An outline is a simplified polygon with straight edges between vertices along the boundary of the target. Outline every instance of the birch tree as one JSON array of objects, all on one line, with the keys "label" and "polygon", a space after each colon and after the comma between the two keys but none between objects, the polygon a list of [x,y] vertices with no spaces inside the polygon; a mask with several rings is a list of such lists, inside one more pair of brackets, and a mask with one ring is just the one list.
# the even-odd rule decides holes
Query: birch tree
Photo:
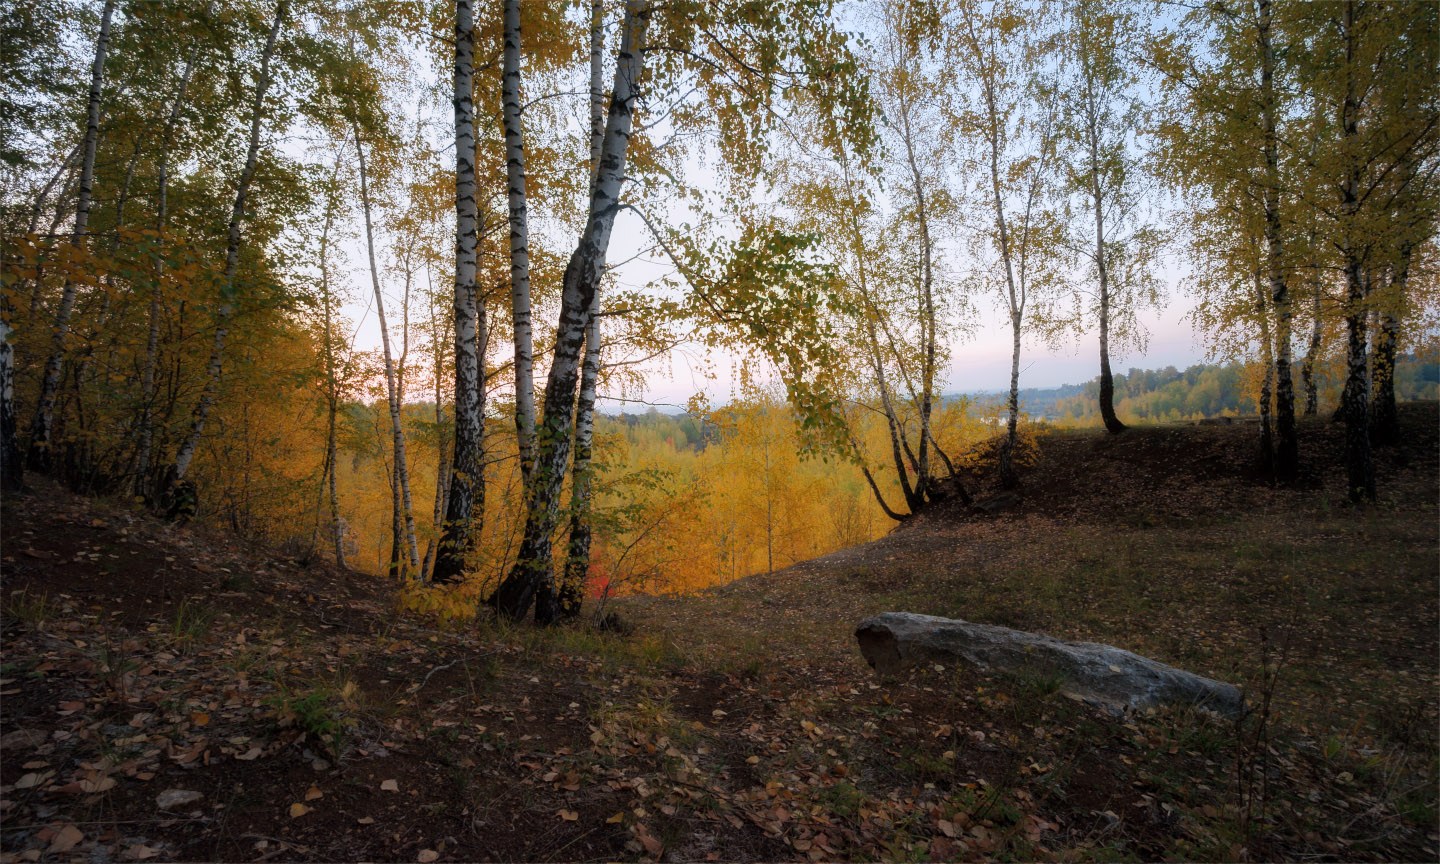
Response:
[{"label": "birch tree", "polygon": [[555,351],[546,384],[543,422],[537,430],[537,449],[531,480],[527,485],[527,505],[525,529],[516,564],[493,598],[498,610],[512,619],[523,617],[534,602],[537,624],[553,624],[560,612],[552,564],[551,549],[561,487],[569,457],[579,363],[587,316],[603,271],[618,208],[640,82],[644,67],[645,36],[653,11],[644,0],[627,0],[606,126],[585,229],[565,271]]},{"label": "birch tree", "polygon": [[[88,242],[87,230],[90,214],[106,57],[109,45],[115,0],[105,0],[91,68],[91,76],[87,107],[86,129],[83,140],[76,211],[70,242],[73,249],[81,251]],[[71,322],[77,296],[78,286],[68,270],[52,328],[52,347],[45,365],[34,417],[30,429],[30,460],[44,468],[49,462],[56,396],[60,385]]]},{"label": "birch tree", "polygon": [[[393,455],[394,511],[392,523],[395,550],[404,549],[406,567],[398,575],[419,574],[420,566],[408,470],[407,448],[402,416],[402,396],[392,349],[378,264],[376,260],[372,221],[371,202],[364,137],[360,122],[352,119],[352,132],[355,141],[364,229],[371,282],[380,332]],[[392,563],[399,556],[392,554]]]},{"label": "birch tree", "polygon": [[1137,50],[1142,33],[1138,18],[1119,9],[1093,0],[1079,0],[1069,6],[1063,39],[1066,68],[1059,89],[1061,114],[1059,141],[1065,183],[1073,206],[1070,244],[1093,271],[1094,292],[1077,291],[1077,298],[1090,298],[1093,302],[1082,302],[1078,324],[1085,330],[1092,321],[1099,333],[1099,408],[1106,431],[1117,434],[1126,428],[1115,413],[1112,353],[1123,346],[1144,344],[1136,311],[1158,303],[1158,284],[1154,274],[1163,236],[1144,223],[1145,177],[1141,139],[1146,110],[1138,94],[1138,75],[1127,51]]},{"label": "birch tree", "polygon": [[187,101],[188,93],[203,43],[197,34],[188,53],[162,133],[157,157],[156,228],[153,281],[147,315],[146,345],[141,374],[140,410],[133,494],[148,501],[152,496],[152,465],[154,445],[154,404],[156,397],[156,376],[160,352],[161,319],[164,299],[163,286],[166,266],[165,251],[166,233],[169,227],[169,193],[171,148]]},{"label": "birch tree", "polygon": [[[1404,310],[1403,287],[1405,267],[1416,245],[1434,236],[1433,178],[1440,144],[1440,85],[1433,74],[1440,34],[1440,12],[1428,4],[1388,4],[1348,0],[1296,9],[1292,54],[1315,105],[1330,119],[1307,127],[1312,131],[1329,130],[1315,156],[1315,201],[1328,217],[1326,231],[1344,285],[1343,314],[1346,336],[1346,379],[1339,413],[1346,425],[1346,481],[1352,501],[1374,500],[1375,482],[1372,448],[1372,350],[1390,353],[1384,315],[1392,315],[1391,332],[1398,332]],[[1380,378],[1389,374],[1389,361],[1382,356]],[[1378,312],[1381,323],[1377,333],[1369,318]]]},{"label": "birch tree", "polygon": [[[559,591],[560,614],[568,619],[579,614],[584,595],[584,584],[589,568],[592,539],[594,416],[602,361],[601,292],[596,291],[588,307],[584,333],[584,352],[576,411],[571,491],[571,512],[565,568]],[[598,175],[605,128],[604,83],[604,0],[591,0],[590,10],[589,75],[589,120],[590,156],[589,163],[592,187]]]},{"label": "birch tree", "polygon": [[1002,1],[985,8],[966,2],[952,20],[955,61],[974,89],[958,109],[961,127],[976,143],[966,166],[979,178],[977,192],[987,203],[990,228],[980,242],[992,252],[994,274],[983,278],[997,284],[1010,329],[1011,355],[1005,440],[1000,451],[999,471],[1002,484],[1008,488],[1019,483],[1013,460],[1018,431],[1021,342],[1035,305],[1056,283],[1055,267],[1061,247],[1058,221],[1051,207],[1056,177],[1056,101],[1054,85],[1045,79],[1051,49],[1040,27],[1048,25],[1043,8]]},{"label": "birch tree", "polygon": [[484,418],[485,371],[479,346],[485,342],[486,321],[484,304],[479,302],[476,281],[479,217],[476,196],[474,113],[474,64],[475,32],[471,0],[456,0],[453,78],[453,107],[455,134],[456,279],[453,293],[455,340],[455,427],[454,450],[443,529],[431,581],[443,584],[459,581],[482,526],[474,524],[474,515],[484,513]]},{"label": "birch tree", "polygon": [[289,0],[278,0],[261,55],[249,130],[246,157],[238,180],[227,232],[226,257],[213,338],[204,386],[192,415],[190,430],[183,441],[167,474],[166,487],[172,488],[184,480],[196,453],[210,412],[217,396],[224,364],[225,347],[236,296],[236,286],[247,200],[258,163],[260,139],[265,113],[265,101],[272,82],[272,66],[278,36],[288,14]]}]

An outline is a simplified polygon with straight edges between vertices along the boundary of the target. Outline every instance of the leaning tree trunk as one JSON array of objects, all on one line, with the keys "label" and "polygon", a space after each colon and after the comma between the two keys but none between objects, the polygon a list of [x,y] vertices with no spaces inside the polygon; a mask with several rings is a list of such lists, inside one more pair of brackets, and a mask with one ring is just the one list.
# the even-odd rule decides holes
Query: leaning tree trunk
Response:
[{"label": "leaning tree trunk", "polygon": [[[55,403],[61,381],[71,318],[77,297],[77,283],[67,272],[53,327],[53,344],[45,365],[34,418],[30,431],[30,459],[38,466],[45,467],[49,464]],[[100,30],[93,57],[77,205],[71,244],[77,250],[85,245],[93,191],[93,183],[105,65],[115,0],[106,0],[102,13]]]},{"label": "leaning tree trunk", "polygon": [[[590,562],[592,541],[593,463],[592,453],[595,409],[602,354],[600,292],[596,291],[587,312],[584,356],[576,411],[574,453],[572,472],[570,531],[565,567],[559,592],[560,615],[566,618],[578,617],[581,609]],[[604,21],[602,0],[591,0],[590,56],[590,163],[592,186],[598,173],[605,126],[603,74]]]},{"label": "leaning tree trunk", "polygon": [[431,525],[432,534],[423,557],[420,577],[422,581],[430,582],[439,532],[442,528],[448,491],[449,454],[447,437],[445,433],[446,422],[442,396],[443,367],[441,350],[442,318],[440,311],[433,305],[434,291],[430,277],[431,271],[427,265],[427,282],[430,288],[429,295],[432,299],[431,313],[432,343],[434,350],[433,377],[434,420],[437,438],[437,467],[436,484]]},{"label": "leaning tree trunk", "polygon": [[192,416],[191,428],[179,449],[166,478],[167,490],[183,481],[198,449],[210,411],[218,394],[230,319],[233,309],[245,210],[249,190],[258,162],[259,141],[266,95],[272,82],[271,64],[278,35],[288,10],[288,0],[278,0],[262,55],[248,138],[247,156],[238,183],[227,232],[226,260],[219,306],[216,313],[216,327],[207,367],[206,381]]},{"label": "leaning tree trunk", "polygon": [[366,157],[359,123],[352,120],[352,130],[355,137],[367,253],[381,339],[393,451],[393,518],[395,554],[391,554],[393,563],[400,560],[399,551],[403,546],[405,570],[399,575],[418,575],[420,568],[406,453],[406,438],[403,427],[401,396],[392,351],[374,246]]},{"label": "leaning tree trunk", "polygon": [[323,310],[324,344],[324,364],[326,379],[327,422],[326,431],[326,480],[334,552],[336,566],[342,570],[347,569],[344,547],[344,523],[340,513],[337,477],[338,470],[337,423],[340,397],[338,366],[335,355],[336,342],[334,333],[333,310],[334,299],[331,293],[329,275],[329,237],[333,227],[336,189],[344,144],[342,140],[336,158],[319,248],[320,285]]},{"label": "leaning tree trunk", "polygon": [[528,484],[534,460],[536,411],[533,377],[533,337],[528,249],[528,220],[524,139],[521,98],[521,45],[520,0],[504,0],[504,45],[502,71],[502,96],[509,210],[512,310],[515,362],[515,417],[522,481]]},{"label": "leaning tree trunk", "polygon": [[1094,175],[1092,191],[1096,213],[1096,260],[1099,291],[1099,357],[1100,361],[1099,408],[1106,430],[1113,435],[1122,432],[1128,427],[1118,418],[1114,405],[1114,381],[1110,356],[1110,331],[1111,303],[1108,265],[1104,241],[1103,194],[1097,172],[1091,171]]},{"label": "leaning tree trunk", "polygon": [[561,311],[554,354],[545,391],[543,424],[537,431],[537,449],[532,480],[528,490],[525,529],[515,565],[493,598],[497,611],[515,620],[523,617],[534,602],[537,624],[553,624],[559,613],[552,561],[552,543],[565,469],[568,464],[579,362],[587,315],[602,275],[619,203],[638,86],[644,67],[644,37],[651,13],[645,0],[627,0],[619,54],[599,167],[593,187],[585,230],[566,268],[562,284]]},{"label": "leaning tree trunk", "polygon": [[474,27],[471,0],[456,0],[455,58],[453,80],[453,103],[456,137],[456,279],[453,299],[455,314],[455,442],[445,519],[431,581],[443,585],[461,580],[469,557],[483,526],[475,523],[475,513],[483,520],[485,490],[483,472],[484,367],[479,353],[485,340],[485,310],[477,295],[476,278],[478,227],[476,189],[473,84]]}]

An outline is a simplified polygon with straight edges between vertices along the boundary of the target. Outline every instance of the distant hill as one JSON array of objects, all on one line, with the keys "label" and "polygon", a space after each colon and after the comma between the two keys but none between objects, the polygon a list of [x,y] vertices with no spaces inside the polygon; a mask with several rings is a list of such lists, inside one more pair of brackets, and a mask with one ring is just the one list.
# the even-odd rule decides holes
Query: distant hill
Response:
[{"label": "distant hill", "polygon": [[[1195,364],[1181,371],[1172,365],[1159,370],[1131,369],[1115,376],[1116,408],[1122,419],[1145,422],[1185,420],[1257,412],[1253,385],[1248,376],[1256,374],[1241,363],[1223,364]],[[1070,384],[1049,388],[1024,388],[1019,393],[1022,412],[1031,417],[1059,423],[1098,424],[1099,376],[1083,384]],[[1397,363],[1396,376],[1397,398],[1402,401],[1440,399],[1440,364],[1406,356]],[[1321,369],[1316,372],[1322,412],[1334,407],[1342,382],[1337,370]],[[948,395],[948,399],[966,398],[980,408],[998,410],[1004,403],[1006,393],[989,391]],[[1304,399],[1297,368],[1296,380],[1297,399]]]}]

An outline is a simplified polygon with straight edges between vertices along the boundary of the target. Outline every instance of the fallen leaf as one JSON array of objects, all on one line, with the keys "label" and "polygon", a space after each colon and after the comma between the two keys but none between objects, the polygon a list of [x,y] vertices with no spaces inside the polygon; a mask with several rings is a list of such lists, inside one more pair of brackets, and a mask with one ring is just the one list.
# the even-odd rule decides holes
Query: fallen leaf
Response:
[{"label": "fallen leaf", "polygon": [[305,801],[310,801],[322,798],[324,793],[317,787],[312,785],[306,792],[304,798]]},{"label": "fallen leaf", "polygon": [[618,824],[623,822],[624,816],[623,810],[606,819],[606,824]]},{"label": "fallen leaf", "polygon": [[357,820],[357,824],[366,825],[374,824],[376,820],[372,817],[366,816],[367,817],[362,817]]},{"label": "fallen leaf", "polygon": [[428,864],[435,861],[440,857],[437,851],[429,849],[424,849],[419,852],[417,856],[417,861],[421,864]]},{"label": "fallen leaf", "polygon": [[200,727],[208,725],[211,718],[209,714],[204,712],[192,712],[190,716],[191,721],[195,726]]},{"label": "fallen leaf", "polygon": [[20,777],[15,784],[15,789],[26,789],[35,787],[54,776],[52,772],[44,772],[42,773],[28,773]]},{"label": "fallen leaf", "polygon": [[380,788],[382,791],[399,792],[398,782],[393,779],[389,779],[382,782]]},{"label": "fallen leaf", "polygon": [[146,860],[160,854],[159,850],[142,844],[136,844],[126,849],[121,855],[128,860]]},{"label": "fallen leaf", "polygon": [[579,816],[578,812],[572,810],[560,809],[557,814],[563,821],[578,821]]},{"label": "fallen leaf", "polygon": [[47,851],[51,853],[62,853],[70,851],[83,839],[84,835],[75,825],[71,824],[63,827],[55,834]]},{"label": "fallen leaf", "polygon": [[243,754],[237,754],[234,758],[243,761],[252,761],[259,757],[263,751],[263,748],[259,746],[253,746]]},{"label": "fallen leaf", "polygon": [[297,802],[290,805],[289,810],[289,814],[292,819],[301,817],[311,811],[311,808],[302,803]]},{"label": "fallen leaf", "polygon": [[105,776],[101,776],[91,779],[85,779],[80,781],[81,790],[86,793],[96,793],[106,791],[116,786],[117,782],[113,777]]}]

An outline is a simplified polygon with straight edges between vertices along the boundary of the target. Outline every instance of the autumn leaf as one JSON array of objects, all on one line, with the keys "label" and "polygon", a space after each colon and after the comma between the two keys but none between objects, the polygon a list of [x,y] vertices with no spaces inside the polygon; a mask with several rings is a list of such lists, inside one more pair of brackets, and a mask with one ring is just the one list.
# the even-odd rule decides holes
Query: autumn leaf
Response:
[{"label": "autumn leaf", "polygon": [[561,809],[556,814],[564,821],[578,821],[579,815],[577,811]]},{"label": "autumn leaf", "polygon": [[399,788],[397,780],[393,779],[386,779],[380,786],[381,791],[399,792]]},{"label": "autumn leaf", "polygon": [[312,811],[311,808],[302,803],[297,802],[290,805],[289,810],[289,814],[292,819],[300,817]]},{"label": "autumn leaf", "polygon": [[421,864],[428,864],[435,861],[439,858],[439,852],[429,849],[424,849],[419,852],[417,856],[417,861]]},{"label": "autumn leaf", "polygon": [[74,824],[63,826],[53,837],[47,851],[51,853],[62,853],[70,851],[83,839],[84,835]]}]

